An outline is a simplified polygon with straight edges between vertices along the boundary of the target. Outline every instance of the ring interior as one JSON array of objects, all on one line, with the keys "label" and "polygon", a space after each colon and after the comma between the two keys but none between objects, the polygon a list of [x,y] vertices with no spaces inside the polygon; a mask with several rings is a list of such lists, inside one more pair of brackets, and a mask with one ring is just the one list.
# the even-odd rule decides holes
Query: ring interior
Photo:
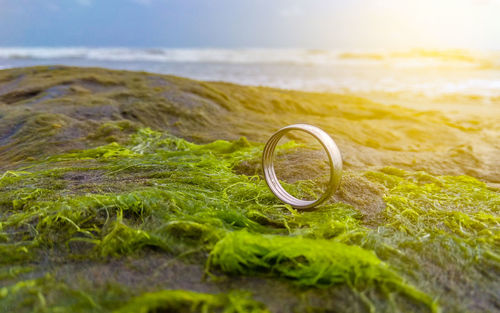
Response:
[{"label": "ring interior", "polygon": [[[314,134],[306,130],[298,128],[292,128],[288,129],[283,129],[272,136],[268,142],[264,150],[263,161],[263,165],[266,181],[271,190],[280,200],[297,208],[310,208],[324,201],[326,197],[331,196],[328,189],[323,195],[323,196],[316,200],[311,200],[311,201],[299,199],[289,194],[280,183],[276,175],[274,168],[274,151],[280,139],[288,132],[292,130],[301,130],[313,136],[317,140],[318,140],[326,151],[329,158],[329,165],[331,170],[333,165],[329,151],[321,140]],[[332,183],[332,174],[330,169],[330,186]]]}]

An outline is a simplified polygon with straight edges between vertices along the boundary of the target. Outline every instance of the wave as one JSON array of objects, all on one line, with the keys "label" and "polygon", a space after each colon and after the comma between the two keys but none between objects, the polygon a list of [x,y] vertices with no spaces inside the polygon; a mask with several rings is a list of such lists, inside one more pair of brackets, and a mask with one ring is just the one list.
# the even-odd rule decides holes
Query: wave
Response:
[{"label": "wave", "polygon": [[500,52],[472,52],[464,50],[431,50],[415,49],[407,51],[350,51],[328,50],[286,49],[200,49],[142,48],[98,48],[76,47],[43,47],[37,48],[15,47],[0,47],[0,59],[77,59],[101,61],[130,62],[224,63],[247,64],[281,64],[314,65],[351,65],[355,66],[388,65],[399,67],[471,67],[500,69]]},{"label": "wave", "polygon": [[7,59],[82,59],[104,61],[120,61],[135,62],[139,61],[152,62],[177,62],[230,63],[324,63],[331,57],[331,53],[314,55],[305,50],[284,50],[262,49],[171,49],[153,48],[149,49],[131,48],[83,48],[79,47],[61,48],[30,48],[0,47],[0,58]]},{"label": "wave", "polygon": [[202,80],[215,81],[224,81],[248,85],[264,86],[322,92],[359,93],[405,93],[433,97],[456,94],[465,95],[477,95],[483,97],[500,97],[500,52],[474,52],[463,50],[427,50],[417,49],[405,51],[342,51],[338,50],[228,49],[104,48],[71,47],[59,48],[30,48],[0,47],[0,69],[14,67],[54,64],[60,64],[74,66],[96,66],[123,70],[144,71],[181,76]]}]

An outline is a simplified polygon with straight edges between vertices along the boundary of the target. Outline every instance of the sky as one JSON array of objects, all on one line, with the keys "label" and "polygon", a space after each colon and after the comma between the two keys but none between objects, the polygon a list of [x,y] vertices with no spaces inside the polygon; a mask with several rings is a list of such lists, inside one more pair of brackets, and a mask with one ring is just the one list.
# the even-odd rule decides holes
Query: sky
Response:
[{"label": "sky", "polygon": [[213,48],[296,48],[319,49],[397,49],[421,48],[500,50],[500,0],[0,0],[0,46],[74,46],[105,47],[109,46],[132,47]]}]

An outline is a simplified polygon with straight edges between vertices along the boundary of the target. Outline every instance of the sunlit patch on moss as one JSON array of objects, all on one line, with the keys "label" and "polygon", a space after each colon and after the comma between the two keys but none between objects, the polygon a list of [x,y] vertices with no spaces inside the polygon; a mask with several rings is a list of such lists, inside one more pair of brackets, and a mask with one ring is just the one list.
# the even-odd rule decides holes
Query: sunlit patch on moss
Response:
[{"label": "sunlit patch on moss", "polygon": [[413,237],[422,238],[442,236],[449,236],[455,240],[465,242],[471,245],[483,245],[492,249],[497,244],[500,237],[500,218],[498,214],[500,210],[500,195],[487,187],[484,183],[468,176],[434,176],[421,172],[413,173],[389,168],[381,172],[372,172],[365,175],[381,182],[390,188],[385,198],[387,205],[386,217],[388,221],[387,225]]},{"label": "sunlit patch on moss", "polygon": [[474,307],[477,300],[467,299],[468,290],[474,290],[485,301],[495,301],[496,277],[500,272],[498,246],[500,231],[499,224],[500,194],[490,189],[483,183],[471,177],[463,176],[433,176],[423,172],[409,172],[393,168],[386,168],[379,172],[369,172],[365,174],[370,180],[380,182],[388,188],[385,198],[386,204],[385,223],[378,228],[376,232],[369,232],[359,241],[363,246],[375,250],[377,254],[414,280],[418,280],[434,293],[440,295],[441,301],[451,311],[464,311],[464,305]]}]

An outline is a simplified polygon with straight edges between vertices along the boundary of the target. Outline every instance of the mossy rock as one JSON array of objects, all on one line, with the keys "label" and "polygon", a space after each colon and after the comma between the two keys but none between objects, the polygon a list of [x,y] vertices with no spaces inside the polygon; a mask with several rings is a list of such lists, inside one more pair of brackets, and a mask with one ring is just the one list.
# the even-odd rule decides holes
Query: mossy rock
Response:
[{"label": "mossy rock", "polygon": [[[215,83],[206,83],[156,74],[62,67],[38,67],[0,71],[0,311],[11,312],[346,312],[491,312],[499,309],[500,245],[500,197],[496,167],[498,124],[484,120],[484,132],[467,129],[442,114],[420,113],[399,107],[389,107],[353,96],[307,93]],[[269,191],[259,172],[262,148],[269,135],[280,126],[299,121],[317,124],[332,134],[344,154],[346,168],[340,189],[331,201],[311,211],[298,211],[279,202]],[[277,149],[282,168],[295,168],[282,184],[298,197],[314,196],[321,190],[311,178],[320,175],[321,161],[305,142],[288,142]]]}]

